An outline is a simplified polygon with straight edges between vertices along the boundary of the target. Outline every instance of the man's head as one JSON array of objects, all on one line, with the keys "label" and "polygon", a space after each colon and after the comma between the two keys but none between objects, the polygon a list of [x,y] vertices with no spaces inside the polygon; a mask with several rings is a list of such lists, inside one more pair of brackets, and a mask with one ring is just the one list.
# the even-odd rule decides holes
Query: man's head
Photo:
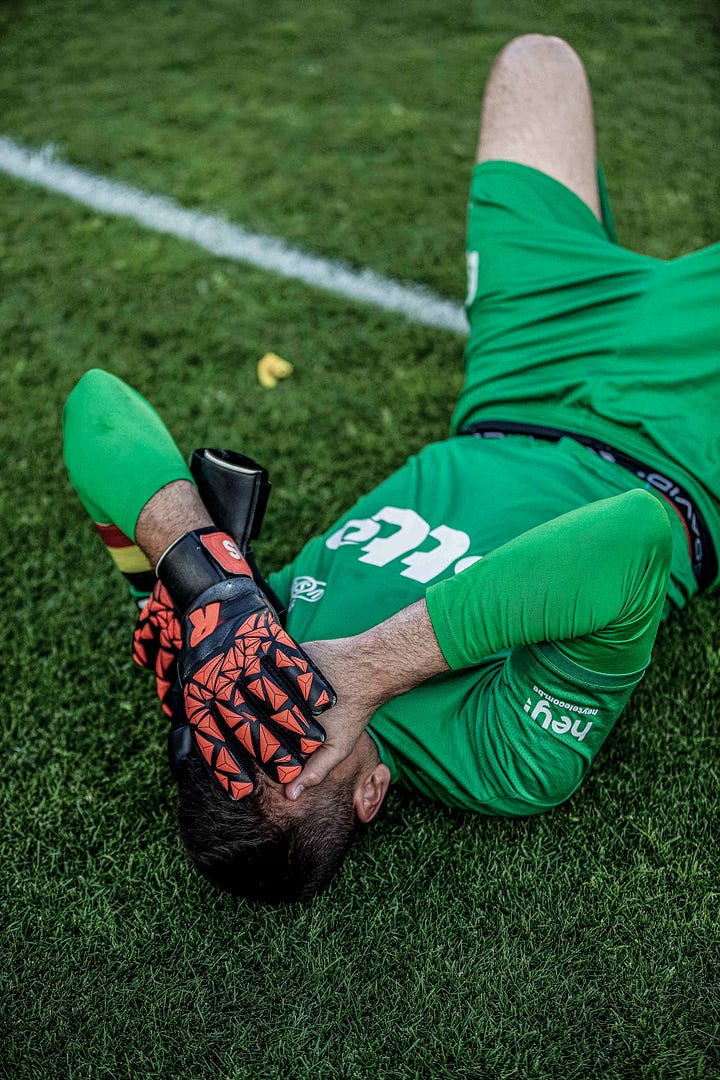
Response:
[{"label": "man's head", "polygon": [[308,899],[327,885],[340,866],[355,834],[376,817],[389,786],[390,772],[380,761],[373,741],[364,732],[351,755],[338,765],[320,786],[306,790],[296,802],[286,799],[283,788],[259,773],[254,794],[235,802],[226,796],[196,754],[188,760],[179,781],[178,815],[181,839],[199,871],[220,887],[249,899],[270,903]]}]

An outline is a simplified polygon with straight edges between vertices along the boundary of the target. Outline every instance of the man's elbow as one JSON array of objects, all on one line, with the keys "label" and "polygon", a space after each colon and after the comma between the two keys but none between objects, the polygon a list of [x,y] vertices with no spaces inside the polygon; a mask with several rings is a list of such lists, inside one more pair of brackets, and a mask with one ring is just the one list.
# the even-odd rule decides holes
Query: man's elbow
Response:
[{"label": "man's elbow", "polygon": [[669,565],[672,555],[672,547],[671,508],[658,496],[646,489],[636,488],[622,496],[625,501],[625,512],[627,516],[628,529],[635,538],[639,549],[644,550],[648,556]]}]

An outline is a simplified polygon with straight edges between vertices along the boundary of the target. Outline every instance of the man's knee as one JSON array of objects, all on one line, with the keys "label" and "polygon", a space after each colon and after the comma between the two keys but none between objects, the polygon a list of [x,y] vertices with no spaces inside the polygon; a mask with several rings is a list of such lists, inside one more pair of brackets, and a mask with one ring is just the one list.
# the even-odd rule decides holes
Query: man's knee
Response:
[{"label": "man's knee", "polygon": [[541,34],[526,34],[511,40],[499,54],[490,73],[485,90],[477,161],[504,160],[528,166],[551,176],[579,196],[600,220],[601,216],[597,177],[593,110],[587,77],[581,60],[569,44],[560,38]]},{"label": "man's knee", "polygon": [[546,70],[556,68],[564,70],[573,69],[583,71],[583,64],[575,50],[564,39],[554,36],[535,33],[528,33],[514,38],[505,45],[496,58],[495,64],[526,69],[530,66],[539,66]]},{"label": "man's knee", "polygon": [[553,36],[530,33],[512,39],[501,51],[494,62],[492,75],[504,77],[502,81],[522,81],[546,86],[560,80],[565,88],[576,82],[585,83],[587,78],[583,63],[573,48],[563,39]]}]

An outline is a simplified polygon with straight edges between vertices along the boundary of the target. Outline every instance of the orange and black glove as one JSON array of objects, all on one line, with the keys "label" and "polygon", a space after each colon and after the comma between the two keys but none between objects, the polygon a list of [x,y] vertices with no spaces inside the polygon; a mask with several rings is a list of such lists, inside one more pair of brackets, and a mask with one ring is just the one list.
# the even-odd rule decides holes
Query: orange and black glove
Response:
[{"label": "orange and black glove", "polygon": [[157,693],[164,711],[168,716],[172,716],[172,689],[177,676],[177,661],[182,643],[180,620],[169,594],[161,582],[157,580],[154,588],[139,616],[133,635],[133,660],[142,667],[155,671]]},{"label": "orange and black glove", "polygon": [[306,654],[283,629],[267,599],[253,579],[251,569],[230,536],[212,526],[185,534],[163,554],[156,571],[181,616],[182,647],[178,662],[178,671],[184,694],[185,711],[198,748],[219,783],[232,798],[239,799],[253,791],[255,764],[274,780],[285,784],[301,773],[306,757],[322,744],[326,733],[315,717],[336,703],[335,692]]}]

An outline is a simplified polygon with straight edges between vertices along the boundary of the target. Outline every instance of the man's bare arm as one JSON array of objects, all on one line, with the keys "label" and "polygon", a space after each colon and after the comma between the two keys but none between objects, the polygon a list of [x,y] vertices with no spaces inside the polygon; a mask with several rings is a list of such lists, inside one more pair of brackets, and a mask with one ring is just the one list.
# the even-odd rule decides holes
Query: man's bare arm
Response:
[{"label": "man's bare arm", "polygon": [[295,800],[304,789],[320,784],[334,767],[348,756],[377,708],[386,702],[448,669],[433,629],[424,598],[384,622],[355,637],[309,643],[303,646],[337,690],[338,702],[322,719],[327,735],[326,743],[311,755],[301,775],[286,787],[286,796]]}]

